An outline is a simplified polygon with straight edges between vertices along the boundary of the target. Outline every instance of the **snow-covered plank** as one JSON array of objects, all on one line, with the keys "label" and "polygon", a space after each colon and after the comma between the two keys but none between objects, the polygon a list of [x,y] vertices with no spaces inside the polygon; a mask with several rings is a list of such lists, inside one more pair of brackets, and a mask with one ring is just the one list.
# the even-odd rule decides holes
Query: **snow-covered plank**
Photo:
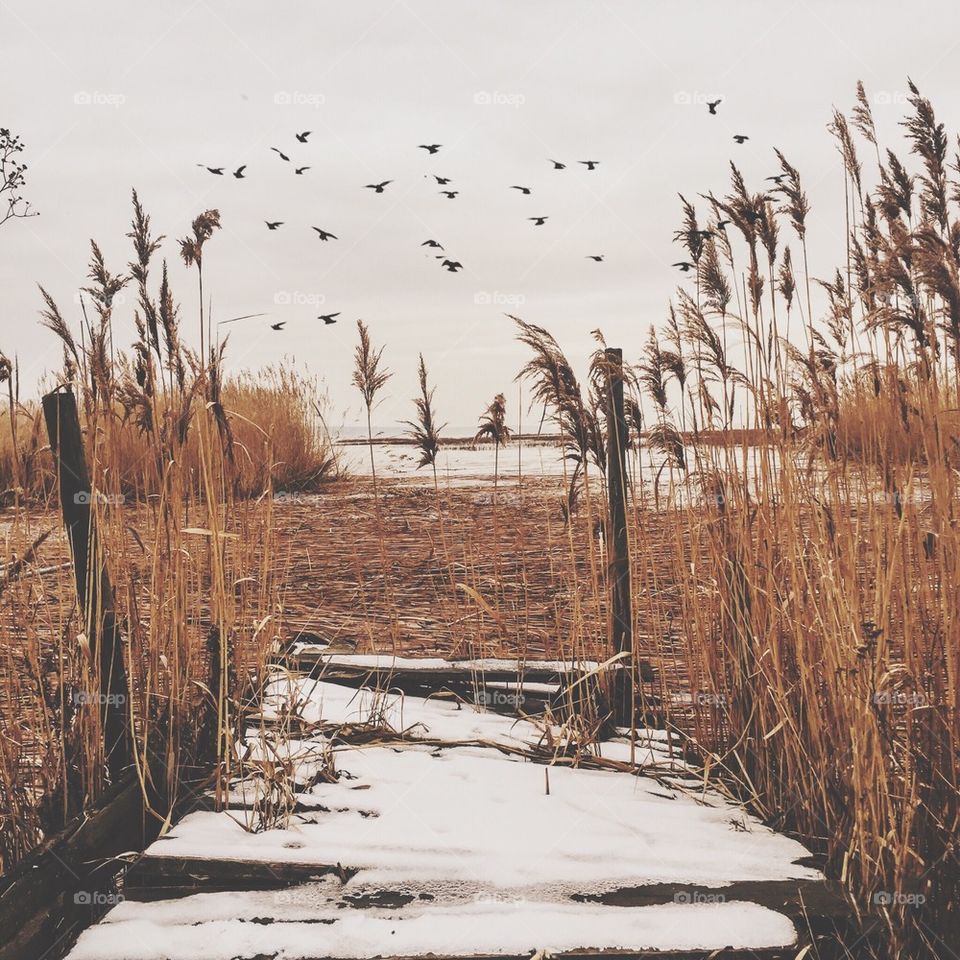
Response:
[{"label": "snow-covered plank", "polygon": [[[278,672],[264,690],[262,714],[279,722],[250,734],[249,757],[264,751],[263,736],[279,736],[280,722],[296,716],[300,733],[288,743],[294,775],[310,772],[318,754],[331,751],[337,778],[298,789],[296,812],[284,822],[262,824],[251,810],[194,811],[148,849],[124,888],[127,899],[81,937],[69,960],[231,960],[266,956],[280,960],[357,960],[368,957],[528,958],[536,950],[585,957],[626,951],[635,956],[687,957],[729,946],[765,957],[796,945],[797,904],[826,903],[825,882],[800,843],[775,833],[715,791],[683,788],[684,766],[671,759],[669,737],[658,731],[631,741],[629,733],[595,746],[580,766],[567,765],[563,730],[546,722],[506,717],[450,702],[353,688]],[[248,803],[258,792],[248,784],[231,789],[231,804]],[[380,738],[351,740],[354,730],[384,730]],[[557,748],[555,763],[543,764],[545,742]]]}]

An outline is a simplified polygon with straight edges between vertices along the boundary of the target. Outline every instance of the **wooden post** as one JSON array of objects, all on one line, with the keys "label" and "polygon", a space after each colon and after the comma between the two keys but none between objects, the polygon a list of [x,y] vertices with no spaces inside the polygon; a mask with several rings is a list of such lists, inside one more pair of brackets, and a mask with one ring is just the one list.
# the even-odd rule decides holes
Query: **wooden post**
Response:
[{"label": "wooden post", "polygon": [[42,402],[46,426],[57,474],[62,513],[69,540],[79,605],[90,650],[91,662],[99,664],[99,689],[78,692],[88,701],[99,704],[104,740],[104,753],[113,781],[117,782],[123,769],[130,761],[132,753],[128,727],[129,695],[121,637],[114,606],[114,596],[98,532],[93,504],[93,492],[85,456],[76,400],[71,390],[56,390],[44,396]]},{"label": "wooden post", "polygon": [[[607,483],[609,508],[606,539],[608,556],[609,611],[609,633],[614,653],[632,653],[632,616],[629,548],[627,530],[627,507],[626,458],[627,426],[624,407],[622,352],[621,348],[605,348],[607,376]],[[634,664],[632,657],[619,665],[623,668],[615,673],[614,700],[615,719],[618,724],[628,725],[632,718]]]}]

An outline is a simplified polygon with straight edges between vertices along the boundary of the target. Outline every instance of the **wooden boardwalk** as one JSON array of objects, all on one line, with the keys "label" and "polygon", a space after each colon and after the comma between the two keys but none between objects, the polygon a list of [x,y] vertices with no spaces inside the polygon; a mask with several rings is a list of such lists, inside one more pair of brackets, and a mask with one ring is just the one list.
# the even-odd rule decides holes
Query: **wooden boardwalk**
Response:
[{"label": "wooden boardwalk", "polygon": [[259,727],[249,732],[244,775],[233,783],[226,810],[197,809],[149,847],[119,890],[124,900],[81,936],[69,960],[298,960],[377,957],[531,957],[540,952],[565,956],[793,958],[801,948],[809,921],[823,926],[843,917],[843,908],[798,843],[771,831],[695,778],[663,731],[625,732],[599,744],[579,745],[569,731],[538,718],[519,719],[454,701],[378,691],[279,670],[265,692]]}]

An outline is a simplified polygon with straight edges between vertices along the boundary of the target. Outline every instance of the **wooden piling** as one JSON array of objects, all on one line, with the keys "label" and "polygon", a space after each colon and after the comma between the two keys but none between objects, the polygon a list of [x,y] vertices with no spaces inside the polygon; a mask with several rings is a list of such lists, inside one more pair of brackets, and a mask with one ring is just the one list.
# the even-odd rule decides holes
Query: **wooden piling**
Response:
[{"label": "wooden piling", "polygon": [[60,389],[44,396],[42,402],[46,426],[57,475],[63,520],[68,534],[78,600],[89,645],[91,662],[99,665],[99,689],[79,692],[90,702],[99,704],[104,740],[104,755],[114,783],[118,782],[123,770],[131,761],[132,752],[129,731],[129,694],[121,637],[114,604],[114,595],[97,526],[93,500],[94,494],[84,453],[83,440],[75,396],[70,389]]},{"label": "wooden piling", "polygon": [[[632,653],[632,617],[629,550],[627,527],[627,501],[626,462],[627,424],[625,415],[622,349],[618,348],[605,348],[607,384],[607,466],[608,518],[606,534],[608,561],[609,608],[608,623],[610,642],[614,653]],[[632,712],[634,679],[633,658],[623,664],[631,668],[615,674],[614,709],[616,723],[629,725]]]}]

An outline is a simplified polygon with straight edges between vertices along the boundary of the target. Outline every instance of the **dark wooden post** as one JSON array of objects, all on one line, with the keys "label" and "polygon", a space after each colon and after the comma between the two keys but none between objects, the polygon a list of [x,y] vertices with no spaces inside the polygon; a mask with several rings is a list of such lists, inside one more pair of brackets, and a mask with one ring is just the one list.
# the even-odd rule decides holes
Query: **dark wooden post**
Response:
[{"label": "dark wooden post", "polygon": [[[627,426],[625,414],[622,352],[621,348],[606,348],[605,353],[607,376],[607,480],[609,511],[607,531],[609,602],[609,635],[614,653],[632,653],[632,616],[629,549],[627,529],[627,505],[626,460]],[[633,657],[620,664],[614,689],[615,718],[619,724],[629,724],[632,712],[633,692]]]},{"label": "dark wooden post", "polygon": [[93,492],[85,456],[76,400],[71,390],[58,390],[43,396],[43,412],[57,475],[63,517],[69,540],[78,599],[89,644],[92,663],[99,663],[99,690],[78,692],[88,701],[99,704],[104,738],[104,752],[114,783],[131,759],[131,746],[128,728],[129,705],[127,699],[129,694],[121,638],[114,605],[114,597],[93,509]]}]

